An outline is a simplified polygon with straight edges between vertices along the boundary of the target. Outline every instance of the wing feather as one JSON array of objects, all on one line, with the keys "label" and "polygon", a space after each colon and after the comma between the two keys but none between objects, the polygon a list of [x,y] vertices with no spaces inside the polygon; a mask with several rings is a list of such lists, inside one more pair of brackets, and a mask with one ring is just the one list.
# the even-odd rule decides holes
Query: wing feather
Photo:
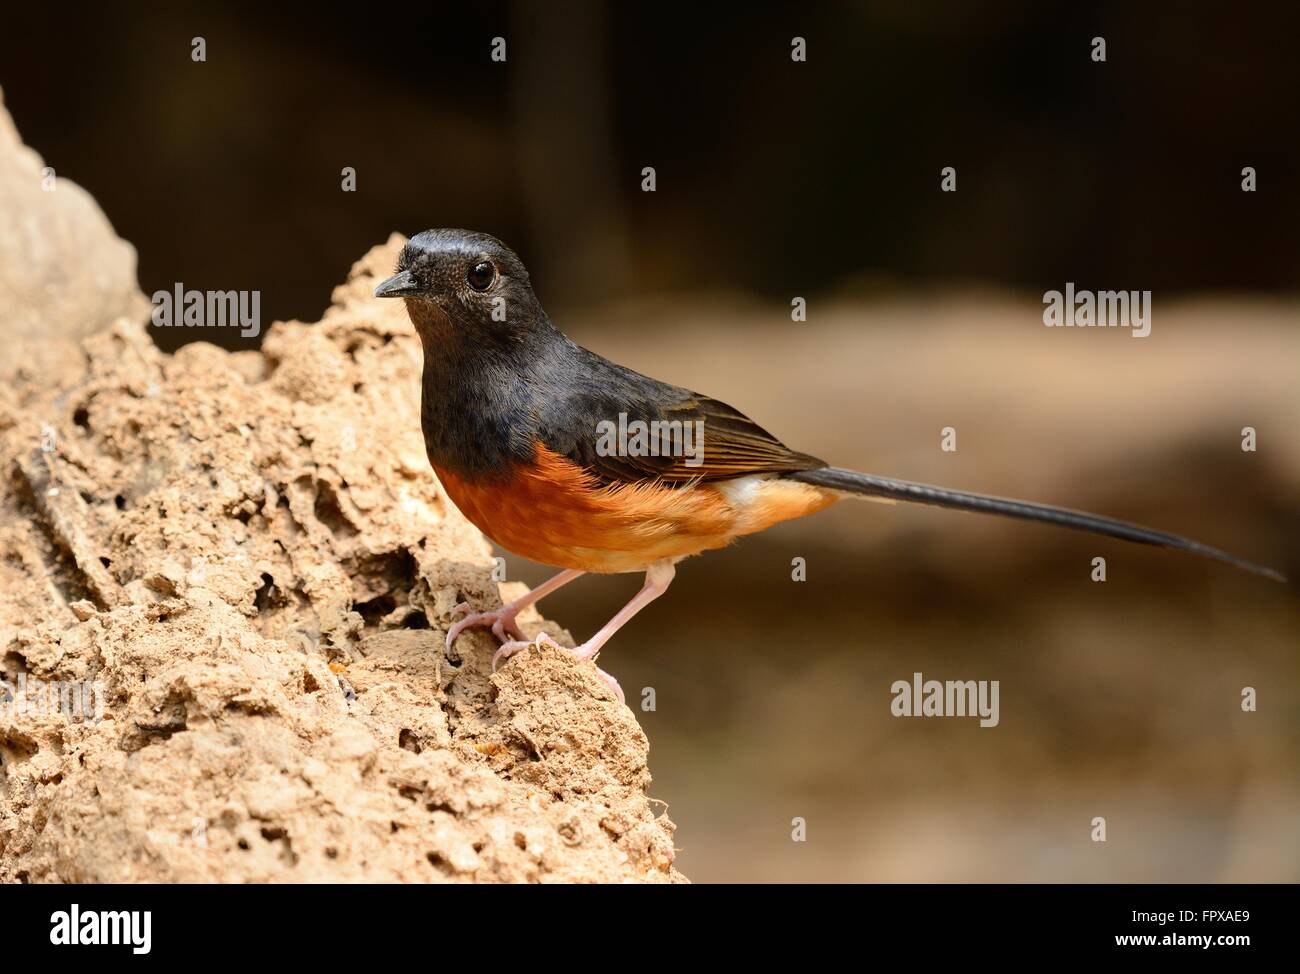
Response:
[{"label": "wing feather", "polygon": [[[600,481],[608,484],[656,481],[671,485],[720,480],[767,472],[780,473],[826,467],[825,461],[791,449],[736,408],[715,399],[641,375],[574,345],[579,355],[565,358],[574,365],[565,382],[550,384],[538,417],[539,434],[548,448],[589,470]],[[668,447],[655,450],[652,436],[636,441],[637,423],[649,431],[657,430]],[[624,428],[634,435],[621,439],[607,434]]]}]

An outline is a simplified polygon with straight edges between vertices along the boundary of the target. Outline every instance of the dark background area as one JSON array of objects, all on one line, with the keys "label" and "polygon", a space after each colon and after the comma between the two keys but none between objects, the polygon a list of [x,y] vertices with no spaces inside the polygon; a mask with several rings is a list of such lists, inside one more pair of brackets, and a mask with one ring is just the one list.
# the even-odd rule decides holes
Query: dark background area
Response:
[{"label": "dark background area", "polygon": [[[20,131],[57,171],[84,184],[138,252],[145,293],[180,282],[202,289],[261,289],[263,319],[315,318],[352,261],[391,232],[460,225],[495,233],[522,253],[551,309],[646,292],[740,289],[775,298],[861,284],[911,287],[978,280],[1042,291],[1070,280],[1095,287],[1292,291],[1300,267],[1300,129],[1295,124],[1300,93],[1300,9],[1293,4],[998,3],[740,4],[473,3],[345,6],[208,5],[183,1],[135,8],[11,6],[0,41],[0,80]],[[939,193],[940,169],[957,167],[958,193]],[[1258,192],[1240,192],[1242,166],[1258,169]],[[657,193],[640,192],[642,166],[657,168]],[[790,61],[792,36],[807,38],[808,62]],[[507,63],[490,61],[491,38],[507,37]],[[1107,63],[1090,61],[1092,36],[1107,38]],[[190,60],[190,39],[207,38],[207,62]],[[357,192],[340,191],[342,167],[357,169]],[[158,335],[164,345],[189,337],[177,331]]]}]

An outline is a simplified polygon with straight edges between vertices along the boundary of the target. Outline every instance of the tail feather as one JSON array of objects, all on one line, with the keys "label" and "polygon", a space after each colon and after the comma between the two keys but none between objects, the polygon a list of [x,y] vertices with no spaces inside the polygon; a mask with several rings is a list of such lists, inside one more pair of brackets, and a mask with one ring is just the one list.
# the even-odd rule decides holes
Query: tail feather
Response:
[{"label": "tail feather", "polygon": [[786,474],[789,479],[860,496],[884,498],[1053,524],[1076,530],[1193,553],[1284,583],[1286,578],[1276,570],[1252,563],[1217,549],[1183,537],[1098,515],[1030,502],[967,492],[861,473],[841,468],[825,467]]}]

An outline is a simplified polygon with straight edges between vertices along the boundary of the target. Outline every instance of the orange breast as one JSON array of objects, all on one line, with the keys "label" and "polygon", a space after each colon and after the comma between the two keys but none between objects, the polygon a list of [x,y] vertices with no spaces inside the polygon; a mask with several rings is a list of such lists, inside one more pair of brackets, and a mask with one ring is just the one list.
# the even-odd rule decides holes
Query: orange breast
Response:
[{"label": "orange breast", "polygon": [[605,486],[575,464],[539,445],[533,463],[519,467],[504,482],[488,483],[467,480],[434,466],[450,500],[489,538],[512,553],[549,565],[603,573],[637,571],[658,560],[677,559],[722,546],[739,536],[829,505],[837,499],[833,493],[815,487],[777,479],[743,478],[744,489],[732,487],[742,480],[669,488],[655,482]]}]

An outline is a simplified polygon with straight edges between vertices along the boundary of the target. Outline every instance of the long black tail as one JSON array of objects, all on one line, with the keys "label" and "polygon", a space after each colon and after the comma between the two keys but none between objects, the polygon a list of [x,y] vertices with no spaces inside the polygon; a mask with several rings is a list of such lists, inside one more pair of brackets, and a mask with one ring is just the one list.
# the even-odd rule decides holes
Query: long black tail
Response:
[{"label": "long black tail", "polygon": [[787,474],[788,479],[858,495],[878,497],[1046,523],[1134,542],[1189,552],[1282,582],[1287,581],[1279,571],[1246,561],[1222,551],[1180,536],[1089,513],[1024,501],[966,492],[862,473],[840,468],[826,467]]}]

